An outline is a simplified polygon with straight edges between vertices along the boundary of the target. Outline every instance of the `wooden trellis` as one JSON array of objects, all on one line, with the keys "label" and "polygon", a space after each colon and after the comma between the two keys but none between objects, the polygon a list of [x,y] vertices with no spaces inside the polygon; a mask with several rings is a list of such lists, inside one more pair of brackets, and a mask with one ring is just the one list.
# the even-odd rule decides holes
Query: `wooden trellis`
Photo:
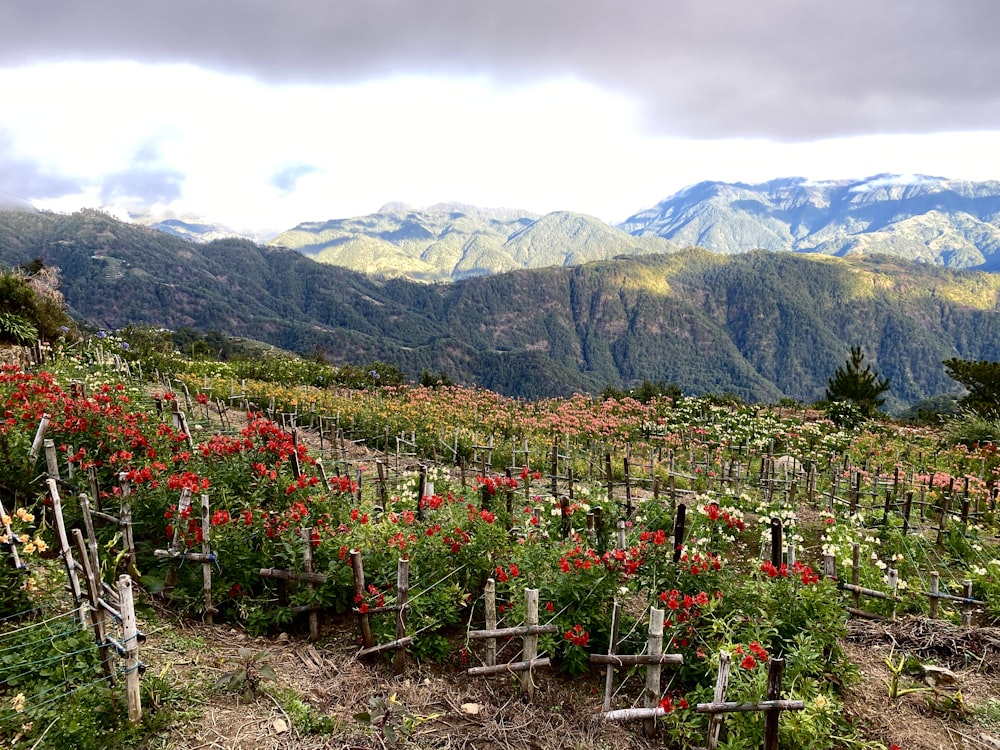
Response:
[{"label": "wooden trellis", "polygon": [[[401,674],[405,667],[405,649],[415,641],[414,636],[406,636],[406,616],[409,606],[408,600],[409,582],[409,559],[399,557],[397,565],[397,598],[395,604],[370,608],[363,606],[356,606],[354,610],[358,617],[363,647],[356,653],[356,658],[360,659],[387,651],[394,651],[393,664],[395,674]],[[396,616],[395,640],[376,645],[369,618],[373,615],[392,611]],[[354,579],[355,598],[359,603],[365,594],[366,584],[360,549],[351,549],[350,555]]]},{"label": "wooden trellis", "polygon": [[[280,606],[287,606],[288,602],[287,581],[305,583],[311,592],[317,584],[323,583],[327,580],[325,574],[313,572],[312,543],[312,527],[305,527],[300,531],[303,544],[303,571],[293,571],[271,568],[263,568],[258,571],[260,576],[277,580],[279,602]],[[294,614],[309,613],[310,640],[315,641],[319,638],[318,606],[314,602],[293,608]]]},{"label": "wooden trellis", "polygon": [[784,665],[784,659],[771,658],[768,663],[767,693],[765,700],[754,702],[726,702],[725,696],[728,686],[731,663],[731,655],[724,651],[720,655],[720,664],[712,703],[700,703],[695,706],[695,712],[710,714],[710,718],[706,744],[707,750],[716,750],[725,714],[736,712],[765,712],[764,750],[778,750],[778,726],[781,712],[788,710],[803,710],[804,702],[800,700],[781,700],[781,684]]},{"label": "wooden trellis", "polygon": [[961,624],[965,627],[970,627],[972,623],[972,617],[975,607],[983,605],[986,603],[972,598],[972,590],[973,584],[971,580],[967,579],[962,582],[963,588],[963,596],[957,596],[944,593],[940,593],[939,575],[937,571],[931,571],[930,576],[930,589],[922,595],[929,597],[929,619],[936,619],[938,612],[938,601],[942,601],[957,603],[961,608]]},{"label": "wooden trellis", "polygon": [[[519,686],[520,693],[530,700],[534,694],[534,683],[531,676],[533,669],[551,666],[549,657],[538,657],[537,652],[539,634],[555,634],[559,629],[554,625],[540,625],[538,617],[538,589],[525,589],[525,623],[519,627],[497,628],[495,593],[495,582],[492,578],[487,581],[485,592],[486,602],[486,629],[479,631],[470,631],[467,637],[471,640],[486,640],[486,665],[467,669],[469,675],[489,675],[528,672],[527,679],[521,680]],[[521,661],[495,664],[497,638],[522,636]]]},{"label": "wooden trellis", "polygon": [[[655,732],[655,720],[666,713],[659,705],[661,686],[661,667],[665,664],[679,665],[683,663],[683,654],[663,653],[664,610],[651,607],[646,653],[634,655],[617,655],[618,625],[620,606],[616,601],[612,612],[611,635],[608,654],[590,654],[590,663],[606,665],[605,691],[602,716],[607,721],[643,720],[645,734],[650,735]],[[645,683],[642,708],[611,710],[614,682],[614,668],[630,666],[645,665]]]},{"label": "wooden trellis", "polygon": [[167,550],[159,549],[154,550],[154,556],[177,561],[177,567],[169,567],[164,582],[164,591],[169,592],[177,585],[179,566],[188,561],[202,564],[204,614],[205,622],[212,624],[214,615],[219,611],[213,606],[212,589],[212,564],[217,562],[216,555],[211,552],[210,543],[211,523],[209,501],[208,495],[202,493],[200,501],[201,552],[194,552],[182,547],[182,535],[181,526],[184,514],[192,509],[191,490],[184,488],[178,506],[178,513],[171,542]]}]

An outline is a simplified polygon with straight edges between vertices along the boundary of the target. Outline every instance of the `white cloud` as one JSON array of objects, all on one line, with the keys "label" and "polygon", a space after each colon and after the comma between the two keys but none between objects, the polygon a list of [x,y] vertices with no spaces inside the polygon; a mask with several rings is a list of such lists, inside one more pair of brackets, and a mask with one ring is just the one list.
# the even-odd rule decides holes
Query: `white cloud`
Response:
[{"label": "white cloud", "polygon": [[[0,111],[0,131],[11,134],[6,157],[84,187],[63,197],[20,196],[57,211],[97,204],[111,182],[146,196],[153,210],[197,215],[242,229],[281,230],[297,223],[371,213],[390,200],[423,206],[447,200],[536,211],[574,210],[616,222],[691,183],[708,180],[760,182],[787,175],[818,179],[859,178],[878,173],[920,173],[973,180],[1000,177],[1000,132],[879,135],[791,143],[743,138],[704,140],[653,135],[642,129],[640,103],[572,76],[503,85],[485,78],[401,75],[350,85],[266,84],[244,76],[205,71],[192,65],[145,65],[129,62],[41,65],[0,70],[5,105]],[[299,179],[279,184],[274,179],[292,164]],[[144,197],[118,191],[133,209]]]}]

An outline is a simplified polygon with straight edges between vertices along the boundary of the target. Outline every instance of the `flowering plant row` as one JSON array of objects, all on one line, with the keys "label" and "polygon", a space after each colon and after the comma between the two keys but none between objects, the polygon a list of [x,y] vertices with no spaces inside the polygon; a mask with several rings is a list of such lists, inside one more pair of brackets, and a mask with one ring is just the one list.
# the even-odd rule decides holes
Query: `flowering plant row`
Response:
[{"label": "flowering plant row", "polygon": [[[175,393],[74,373],[86,386],[86,395],[61,385],[68,377],[8,369],[0,378],[4,422],[0,430],[0,448],[11,465],[19,508],[43,511],[45,499],[31,483],[38,471],[28,452],[36,426],[45,414],[63,466],[72,466],[81,490],[94,477],[103,511],[117,512],[127,497],[131,507],[139,570],[149,591],[165,593],[176,608],[198,615],[203,584],[199,567],[181,565],[173,582],[167,572],[178,564],[152,554],[173,542],[183,549],[209,543],[217,561],[212,598],[222,615],[263,633],[291,624],[295,605],[311,604],[332,613],[373,610],[394,604],[396,558],[410,560],[409,630],[420,633],[412,652],[418,658],[470,657],[463,630],[481,615],[481,597],[487,578],[496,580],[501,618],[509,625],[523,621],[522,589],[539,588],[545,618],[557,625],[557,635],[542,637],[540,645],[563,671],[577,675],[588,670],[587,654],[610,647],[608,612],[617,599],[630,614],[618,652],[641,651],[645,613],[650,605],[666,610],[665,644],[685,657],[664,696],[679,737],[698,721],[682,708],[710,696],[719,649],[739,655],[739,670],[730,695],[750,700],[762,694],[763,664],[768,654],[786,656],[796,693],[810,703],[797,722],[813,734],[795,746],[810,747],[835,730],[838,696],[821,676],[847,670],[838,643],[846,619],[835,581],[820,579],[811,566],[759,564],[760,539],[753,521],[780,517],[791,541],[805,552],[805,530],[798,529],[795,509],[773,499],[725,489],[686,494],[689,522],[678,548],[673,537],[676,509],[667,496],[635,498],[634,513],[626,519],[624,544],[618,545],[612,524],[624,511],[599,483],[581,483],[572,501],[551,496],[538,469],[483,474],[464,485],[457,478],[431,466],[422,479],[435,490],[418,497],[419,475],[405,475],[382,495],[366,465],[324,478],[323,464],[297,437],[258,412],[248,413],[241,429],[229,434],[199,417],[189,436],[171,417]],[[432,389],[410,389],[405,396],[382,392],[379,408],[364,393],[367,420],[386,419],[397,429],[421,422],[437,435],[456,424],[485,423],[495,407],[506,416],[494,426],[519,435],[576,429],[575,437],[656,441],[669,431],[688,447],[688,476],[698,476],[699,462],[729,460],[768,434],[829,468],[836,461],[820,457],[827,441],[841,450],[857,450],[852,441],[828,427],[797,426],[768,414],[755,422],[746,412],[712,409],[699,414],[713,427],[696,427],[699,411],[692,404],[606,405],[584,419],[590,405],[580,398],[561,404],[506,404],[473,392],[449,391],[447,408]],[[303,570],[305,527],[315,570],[325,575],[323,584],[282,589],[258,573],[262,567]],[[211,510],[209,539],[204,538],[200,517],[178,504],[181,493],[209,496]],[[350,561],[352,549],[362,550],[369,579],[363,592],[355,594]],[[392,617],[372,618],[380,641],[393,638]],[[827,544],[839,546],[846,521],[827,525]],[[751,718],[737,717],[730,723],[752,742]],[[598,509],[605,522],[588,534],[587,513]],[[727,425],[744,442],[733,445],[718,425]],[[73,503],[66,506],[69,523],[79,522]],[[101,542],[112,543],[114,530],[104,529]],[[463,418],[454,404],[470,409]],[[110,581],[112,560],[103,572]]]}]

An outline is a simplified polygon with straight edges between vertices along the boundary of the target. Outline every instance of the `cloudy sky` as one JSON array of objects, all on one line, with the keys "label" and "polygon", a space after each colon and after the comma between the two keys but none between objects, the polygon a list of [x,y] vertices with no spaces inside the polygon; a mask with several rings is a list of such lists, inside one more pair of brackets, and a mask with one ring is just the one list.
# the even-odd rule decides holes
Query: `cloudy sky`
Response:
[{"label": "cloudy sky", "polygon": [[420,207],[445,201],[536,211],[572,210],[616,222],[698,180],[759,181],[785,176],[838,180],[886,172],[1000,180],[1000,4],[994,0],[495,0],[177,0],[153,3],[119,0],[3,0],[0,6],[0,203],[25,203],[62,212],[88,206],[200,217],[263,234],[299,223],[371,213],[393,200]]}]

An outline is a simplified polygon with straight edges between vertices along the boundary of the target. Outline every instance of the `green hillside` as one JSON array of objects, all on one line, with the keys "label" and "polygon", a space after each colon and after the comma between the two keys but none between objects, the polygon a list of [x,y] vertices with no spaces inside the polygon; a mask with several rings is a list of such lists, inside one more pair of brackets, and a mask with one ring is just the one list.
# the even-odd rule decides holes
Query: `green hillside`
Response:
[{"label": "green hillside", "polygon": [[452,284],[415,283],[401,278],[383,280],[313,261],[299,253],[232,239],[196,244],[116,220],[95,210],[68,215],[24,212],[0,214],[0,264],[8,267],[38,259],[61,270],[65,298],[74,316],[96,327],[117,328],[128,324],[213,329],[304,353],[319,351],[336,363],[362,364],[381,359],[415,378],[424,370],[508,394],[529,397],[635,386],[645,380],[676,384],[687,393],[731,393],[747,400],[772,402],[785,396],[808,402],[821,398],[829,377],[854,345],[860,345],[876,369],[892,381],[887,406],[893,408],[957,388],[940,363],[945,359],[1000,360],[1000,276],[911,263],[884,256],[846,258],[763,251],[724,256],[697,249],[474,277]]}]

